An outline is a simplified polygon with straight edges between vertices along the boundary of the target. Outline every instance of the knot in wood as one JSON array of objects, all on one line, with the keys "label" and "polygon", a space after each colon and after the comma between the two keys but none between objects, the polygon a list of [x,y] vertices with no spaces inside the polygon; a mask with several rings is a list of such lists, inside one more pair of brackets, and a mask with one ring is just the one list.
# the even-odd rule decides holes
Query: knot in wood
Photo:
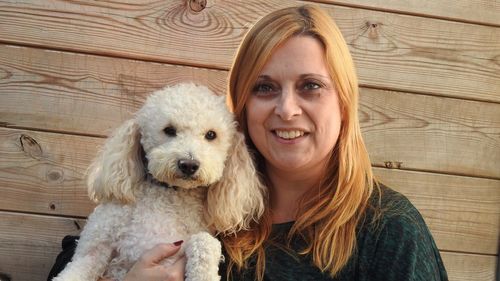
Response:
[{"label": "knot in wood", "polygon": [[375,22],[367,21],[366,24],[367,27],[370,28],[377,28],[379,27],[379,23]]},{"label": "knot in wood", "polygon": [[74,220],[73,222],[77,230],[81,230],[81,227],[77,220]]},{"label": "knot in wood", "polygon": [[380,36],[381,29],[380,27],[382,24],[376,22],[368,21],[367,20],[366,25],[368,33],[368,38],[373,39],[378,39]]},{"label": "knot in wood", "polygon": [[47,181],[53,183],[58,183],[63,182],[64,178],[64,171],[60,169],[56,168],[48,171],[46,175]]},{"label": "knot in wood", "polygon": [[192,11],[196,12],[200,12],[205,9],[206,5],[207,5],[206,0],[188,0],[189,2],[189,7]]},{"label": "knot in wood", "polygon": [[391,169],[401,169],[402,167],[402,163],[404,162],[393,161],[395,162],[391,161],[385,161],[384,164],[386,168]]},{"label": "knot in wood", "polygon": [[43,153],[42,149],[40,145],[36,140],[29,136],[22,133],[19,139],[19,140],[22,150],[28,155],[33,158],[37,159],[41,158],[41,157]]}]

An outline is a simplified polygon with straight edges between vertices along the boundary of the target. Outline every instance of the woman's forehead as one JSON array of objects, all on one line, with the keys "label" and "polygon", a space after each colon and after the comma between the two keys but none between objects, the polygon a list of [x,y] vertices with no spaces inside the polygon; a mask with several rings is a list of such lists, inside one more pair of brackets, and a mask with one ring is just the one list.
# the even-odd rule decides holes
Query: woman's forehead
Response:
[{"label": "woman's forehead", "polygon": [[294,74],[303,76],[308,74],[321,75],[329,78],[328,68],[326,62],[323,46],[319,40],[311,36],[294,36],[286,41],[272,53],[268,60],[261,71],[258,76],[262,78],[270,77],[284,73],[297,72]]}]

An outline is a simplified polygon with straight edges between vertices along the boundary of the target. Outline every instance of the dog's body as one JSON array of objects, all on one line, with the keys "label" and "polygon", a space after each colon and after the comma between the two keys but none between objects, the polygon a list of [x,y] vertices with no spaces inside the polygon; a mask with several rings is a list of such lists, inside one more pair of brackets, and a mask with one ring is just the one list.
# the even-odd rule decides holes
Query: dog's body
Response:
[{"label": "dog's body", "polygon": [[[83,266],[82,271],[89,273],[90,270],[94,272],[93,277],[99,277],[106,270],[104,276],[119,280],[122,280],[126,273],[145,251],[160,243],[170,243],[181,240],[186,241],[186,248],[193,247],[195,243],[206,248],[201,250],[197,245],[197,251],[205,256],[197,256],[193,253],[185,253],[192,264],[201,264],[210,265],[206,268],[217,269],[221,254],[220,242],[210,235],[203,217],[203,202],[206,190],[202,189],[188,190],[169,188],[152,183],[144,183],[134,206],[130,206],[113,203],[106,203],[98,206],[89,218],[89,222],[82,233],[77,250],[76,257],[80,255],[95,259],[94,255],[87,254],[96,248],[98,255],[103,262],[98,264],[95,260],[89,260],[93,265],[87,264]],[[202,272],[203,276],[186,276],[190,280],[217,280],[217,271],[212,270],[212,272]],[[177,260],[184,251],[180,251],[177,255],[163,261],[163,264],[168,265]],[[119,255],[112,257],[113,251],[119,251]],[[100,220],[104,217],[109,218],[104,222]],[[102,244],[106,241],[106,247]],[[189,275],[189,271],[185,272]]]},{"label": "dog's body", "polygon": [[91,215],[82,233],[73,260],[54,281],[93,281],[103,276],[121,280],[143,253],[159,243],[170,243],[181,240],[185,241],[179,253],[161,262],[166,265],[172,264],[183,254],[187,259],[185,276],[187,281],[219,281],[218,267],[221,257],[221,244],[210,233],[232,233],[248,227],[249,223],[259,217],[263,211],[264,190],[257,177],[252,160],[246,148],[242,134],[236,131],[236,125],[227,111],[222,97],[217,97],[206,88],[189,84],[181,84],[160,91],[151,96],[135,118],[122,125],[107,142],[96,161],[91,165],[89,179],[89,195],[100,203]]}]

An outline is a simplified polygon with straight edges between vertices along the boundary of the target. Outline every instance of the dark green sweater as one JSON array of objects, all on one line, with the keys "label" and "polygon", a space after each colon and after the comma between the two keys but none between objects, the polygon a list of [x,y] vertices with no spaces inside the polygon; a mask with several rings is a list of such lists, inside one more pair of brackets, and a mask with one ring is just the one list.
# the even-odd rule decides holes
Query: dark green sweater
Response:
[{"label": "dark green sweater", "polygon": [[[292,239],[291,246],[292,251],[285,249],[286,236],[294,222],[273,225],[271,240],[275,243],[267,243],[266,248],[266,264],[264,280],[269,281],[328,281],[443,281],[448,280],[439,252],[431,235],[421,215],[406,197],[382,185],[381,190],[381,205],[378,204],[378,192],[372,196],[371,207],[367,210],[365,220],[358,226],[357,237],[357,248],[346,266],[333,278],[327,273],[323,273],[312,264],[310,256],[297,255],[293,253],[304,248],[305,242],[299,238]],[[233,271],[234,281],[246,281],[255,280],[253,264],[250,260],[250,267],[241,272]],[[381,216],[376,223],[370,223],[374,213],[373,208],[378,208],[381,212]],[[221,269],[222,280],[226,277],[224,264]]]}]

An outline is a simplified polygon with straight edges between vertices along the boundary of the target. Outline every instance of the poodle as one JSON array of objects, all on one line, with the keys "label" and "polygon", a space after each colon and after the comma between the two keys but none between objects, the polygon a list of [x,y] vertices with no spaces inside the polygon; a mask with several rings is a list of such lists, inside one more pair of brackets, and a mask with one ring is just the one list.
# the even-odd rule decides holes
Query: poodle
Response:
[{"label": "poodle", "polygon": [[262,215],[264,207],[265,190],[257,175],[253,160],[247,149],[243,134],[238,131],[236,122],[228,110],[223,96],[217,96],[206,87],[187,82],[157,91],[148,97],[144,105],[131,120],[127,121],[111,135],[90,167],[87,181],[90,198],[99,203],[89,218],[82,232],[73,259],[53,281],[94,281],[101,277],[122,280],[128,271],[144,252],[159,243],[170,243],[181,240],[185,241],[177,254],[164,260],[162,264],[168,265],[185,255],[187,262],[185,269],[185,278],[189,281],[219,281],[218,266],[221,259],[221,243],[213,236],[220,233],[231,234],[248,227]]}]

